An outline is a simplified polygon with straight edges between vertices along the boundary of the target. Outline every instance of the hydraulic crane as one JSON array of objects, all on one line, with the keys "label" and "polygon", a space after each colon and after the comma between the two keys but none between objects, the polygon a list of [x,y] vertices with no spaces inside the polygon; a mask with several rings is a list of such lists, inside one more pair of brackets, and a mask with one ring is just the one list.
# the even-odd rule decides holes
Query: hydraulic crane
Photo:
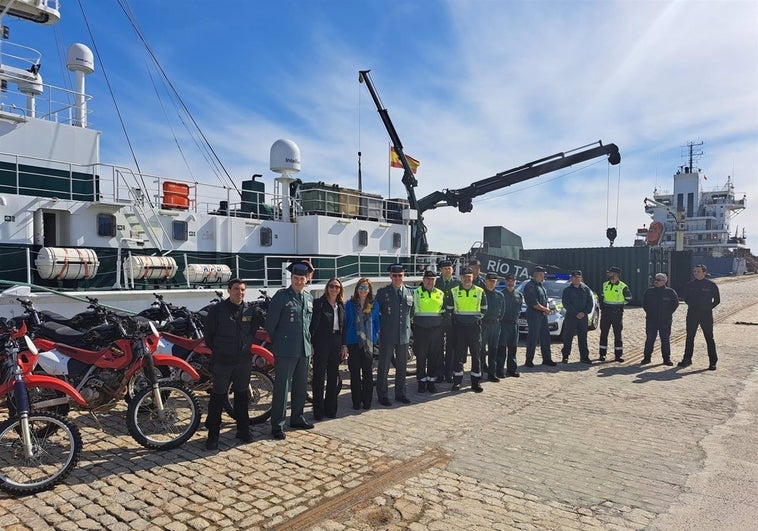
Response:
[{"label": "hydraulic crane", "polygon": [[428,252],[428,241],[426,235],[426,228],[423,221],[423,213],[441,206],[453,206],[465,214],[473,209],[473,198],[499,189],[598,157],[606,155],[611,165],[618,165],[621,160],[619,149],[615,144],[604,144],[600,141],[583,146],[570,151],[557,153],[497,174],[491,177],[472,183],[464,188],[436,191],[420,199],[416,199],[415,188],[418,183],[404,154],[402,145],[387,110],[383,107],[370,79],[368,70],[359,71],[359,82],[365,82],[404,169],[402,181],[406,188],[410,209],[417,211],[417,218],[411,221],[412,252],[422,254]]}]

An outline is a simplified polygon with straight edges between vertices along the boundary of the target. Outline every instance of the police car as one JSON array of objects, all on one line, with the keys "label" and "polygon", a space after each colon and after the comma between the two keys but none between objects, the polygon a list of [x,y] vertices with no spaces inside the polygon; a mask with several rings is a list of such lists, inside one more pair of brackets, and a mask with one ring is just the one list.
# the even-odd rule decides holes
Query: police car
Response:
[{"label": "police car", "polygon": [[[558,274],[546,275],[543,286],[546,290],[548,298],[548,306],[552,312],[548,315],[548,322],[550,335],[554,337],[562,338],[563,330],[563,326],[565,319],[565,309],[563,308],[562,299],[563,290],[570,285],[570,275]],[[589,316],[589,329],[593,330],[597,328],[599,324],[599,304],[597,294],[591,290],[593,301],[593,309]],[[521,311],[518,321],[519,332],[525,335],[528,331],[526,315],[526,305],[522,305]],[[522,282],[516,288],[521,294],[527,282]]]}]

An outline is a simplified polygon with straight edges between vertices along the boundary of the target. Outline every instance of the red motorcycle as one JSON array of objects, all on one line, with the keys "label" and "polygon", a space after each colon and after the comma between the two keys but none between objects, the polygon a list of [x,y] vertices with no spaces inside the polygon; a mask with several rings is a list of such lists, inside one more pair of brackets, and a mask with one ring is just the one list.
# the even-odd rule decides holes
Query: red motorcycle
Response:
[{"label": "red motorcycle", "polygon": [[78,429],[69,419],[44,411],[33,411],[29,403],[27,385],[47,385],[58,386],[62,383],[48,377],[25,374],[19,363],[20,342],[22,337],[26,342],[26,347],[33,351],[34,347],[26,336],[26,327],[23,323],[19,330],[5,319],[0,319],[0,392],[6,399],[10,414],[8,419],[0,423],[0,489],[13,494],[30,494],[51,488],[69,475],[78,461],[82,446],[81,436]]},{"label": "red motorcycle", "polygon": [[152,449],[164,450],[177,447],[191,438],[200,424],[200,412],[196,395],[180,383],[161,379],[157,376],[164,368],[176,368],[195,378],[200,377],[193,367],[180,358],[155,353],[160,337],[152,323],[143,323],[131,318],[109,315],[109,321],[118,325],[120,337],[101,350],[92,351],[41,338],[33,340],[39,353],[26,352],[22,355],[24,370],[32,377],[45,379],[42,386],[29,386],[30,402],[34,410],[52,410],[66,414],[72,400],[87,411],[96,412],[112,409],[125,397],[129,381],[138,374],[143,375],[145,384],[129,402],[127,412],[127,426],[130,434],[142,446]]},{"label": "red motorcycle", "polygon": [[[203,337],[203,319],[199,313],[190,311],[185,307],[177,307],[165,301],[161,295],[155,294],[156,300],[151,308],[140,313],[144,317],[160,322],[160,339],[155,353],[172,355],[184,360],[195,369],[200,376],[197,380],[192,379],[188,374],[177,368],[171,368],[168,374],[162,375],[173,380],[181,381],[194,391],[209,392],[212,386],[212,367],[211,350],[205,345]],[[268,371],[273,367],[273,354],[262,345],[254,344],[250,347],[253,358],[253,367],[248,388],[249,419],[255,423],[263,422],[270,417],[273,397],[273,380]],[[233,392],[230,385],[224,409],[233,418]],[[129,393],[143,385],[136,376],[130,382]]]}]

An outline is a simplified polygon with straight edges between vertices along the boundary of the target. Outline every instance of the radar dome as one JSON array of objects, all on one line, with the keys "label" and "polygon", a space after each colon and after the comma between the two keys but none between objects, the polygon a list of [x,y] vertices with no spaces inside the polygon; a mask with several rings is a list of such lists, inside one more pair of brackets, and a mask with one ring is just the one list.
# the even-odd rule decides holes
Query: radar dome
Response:
[{"label": "radar dome", "polygon": [[71,71],[79,71],[89,75],[94,72],[94,57],[92,52],[86,45],[79,43],[75,43],[69,47],[67,54],[67,68]]},{"label": "radar dome", "polygon": [[270,152],[270,170],[277,173],[295,173],[300,172],[301,166],[300,151],[298,146],[293,141],[285,139],[280,139],[273,143]]}]

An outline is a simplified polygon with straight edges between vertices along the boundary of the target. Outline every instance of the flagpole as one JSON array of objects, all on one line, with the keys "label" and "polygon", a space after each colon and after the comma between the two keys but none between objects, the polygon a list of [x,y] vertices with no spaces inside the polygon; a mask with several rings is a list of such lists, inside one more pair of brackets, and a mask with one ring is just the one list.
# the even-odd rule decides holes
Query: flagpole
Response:
[{"label": "flagpole", "polygon": [[391,150],[392,148],[390,143],[388,141],[388,194],[387,199],[391,199]]}]

